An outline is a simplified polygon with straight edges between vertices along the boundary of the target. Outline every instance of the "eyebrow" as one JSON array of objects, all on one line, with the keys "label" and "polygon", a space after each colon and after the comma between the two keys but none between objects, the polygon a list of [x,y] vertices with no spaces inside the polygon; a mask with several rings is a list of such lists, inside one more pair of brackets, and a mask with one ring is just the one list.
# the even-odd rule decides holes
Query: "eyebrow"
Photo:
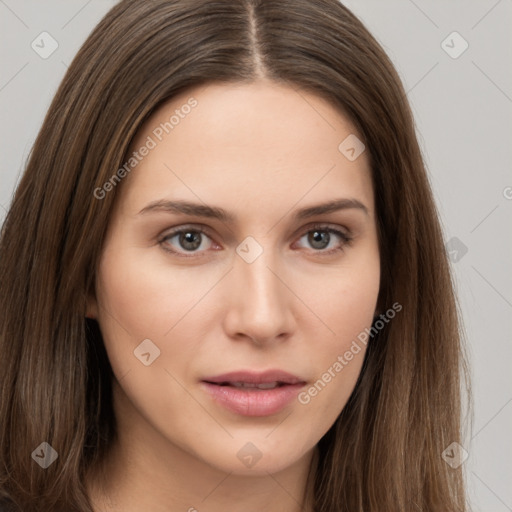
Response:
[{"label": "eyebrow", "polygon": [[[161,211],[217,219],[223,222],[233,222],[237,219],[233,214],[219,207],[179,200],[170,201],[172,200],[161,199],[150,203],[141,210],[138,215]],[[367,215],[369,215],[368,209],[363,203],[356,199],[350,198],[339,198],[323,203],[304,208],[295,212],[294,219],[304,219],[319,215],[347,209],[354,209],[363,211]]]}]

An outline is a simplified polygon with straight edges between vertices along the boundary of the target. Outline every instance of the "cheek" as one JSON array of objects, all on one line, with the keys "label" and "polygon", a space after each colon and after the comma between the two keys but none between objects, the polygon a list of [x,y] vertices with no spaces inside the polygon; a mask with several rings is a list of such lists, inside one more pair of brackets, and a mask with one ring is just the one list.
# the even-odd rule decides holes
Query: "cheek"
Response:
[{"label": "cheek", "polygon": [[[191,331],[190,319],[200,310],[201,301],[220,279],[225,269],[220,266],[213,269],[195,267],[193,280],[190,268],[169,264],[164,256],[156,251],[124,245],[122,250],[115,244],[105,248],[100,264],[96,292],[99,305],[99,321],[105,346],[114,372],[118,378],[140,365],[134,354],[143,341],[149,339],[160,352],[151,367],[172,367],[177,365],[184,368],[193,360],[193,350],[200,339],[201,323],[194,323]],[[180,344],[176,349],[172,348],[174,343]]]},{"label": "cheek", "polygon": [[335,334],[326,337],[327,346],[335,346],[341,349],[362,331],[367,326],[371,325],[375,312],[379,288],[379,273],[369,268],[367,271],[358,275],[354,272],[344,278],[340,285],[330,287],[326,293],[325,302],[322,310],[325,311],[325,322]]},{"label": "cheek", "polygon": [[[321,436],[330,428],[345,406],[354,389],[362,368],[368,339],[365,329],[369,331],[373,317],[378,286],[371,295],[368,289],[362,292],[361,288],[343,286],[343,292],[353,292],[333,295],[325,304],[323,320],[335,334],[326,329],[322,329],[323,335],[316,335],[312,341],[316,349],[310,352],[311,366],[315,368],[315,374],[309,386],[304,389],[298,397],[298,401],[305,409],[309,417],[318,419],[316,425],[311,425],[311,435]],[[320,433],[314,430],[321,427]]]},{"label": "cheek", "polygon": [[310,410],[311,414],[324,420],[324,425],[332,424],[343,408],[353,390],[361,371],[367,344],[370,339],[368,335],[375,314],[380,282],[380,269],[378,253],[368,251],[368,256],[352,265],[348,264],[336,271],[336,276],[328,280],[319,275],[315,281],[317,287],[313,287],[313,277],[304,282],[303,295],[308,288],[308,298],[312,309],[322,321],[323,325],[316,322],[317,328],[311,340],[315,347],[314,351],[310,352],[312,365],[316,370],[315,379],[311,386],[299,397],[299,402]]},{"label": "cheek", "polygon": [[380,267],[379,254],[375,244],[368,243],[356,252],[347,253],[347,257],[339,266],[325,269],[320,267],[316,273],[304,272],[296,276],[296,282],[301,284],[298,292],[300,296],[305,298],[311,310],[320,320],[315,338],[315,346],[320,347],[324,355],[346,350],[356,336],[372,323],[376,308],[380,285]]},{"label": "cheek", "polygon": [[[217,271],[207,273],[198,267],[194,271],[194,278],[191,280],[191,271],[184,266],[166,264],[165,257],[147,257],[148,249],[124,249],[120,251],[105,251],[100,267],[100,277],[97,287],[99,303],[134,337],[163,337],[182,318],[192,310],[218,279]],[[110,322],[108,313],[105,317],[105,324]]]}]

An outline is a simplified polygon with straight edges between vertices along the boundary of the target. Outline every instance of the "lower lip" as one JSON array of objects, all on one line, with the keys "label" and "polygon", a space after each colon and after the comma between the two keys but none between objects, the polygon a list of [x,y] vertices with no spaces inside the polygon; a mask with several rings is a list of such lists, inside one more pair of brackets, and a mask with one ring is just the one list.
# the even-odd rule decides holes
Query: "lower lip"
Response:
[{"label": "lower lip", "polygon": [[231,411],[244,416],[266,416],[278,413],[295,398],[297,397],[299,391],[305,384],[300,384],[286,385],[266,390],[243,388],[238,388],[231,386],[222,386],[202,381],[203,388],[219,403]]}]

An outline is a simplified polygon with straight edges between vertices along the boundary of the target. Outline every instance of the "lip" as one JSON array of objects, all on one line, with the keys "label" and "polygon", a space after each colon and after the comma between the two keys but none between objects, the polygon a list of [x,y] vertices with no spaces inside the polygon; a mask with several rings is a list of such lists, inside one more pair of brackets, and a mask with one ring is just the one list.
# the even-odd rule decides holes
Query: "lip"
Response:
[{"label": "lip", "polygon": [[[205,378],[201,382],[202,389],[211,396],[214,401],[234,413],[245,416],[268,416],[278,413],[297,397],[300,389],[307,383],[300,378],[282,370],[270,370],[262,372],[238,371]],[[228,382],[242,382],[256,385],[277,382],[283,384],[275,388],[271,389],[238,388],[230,385],[220,385]]]}]

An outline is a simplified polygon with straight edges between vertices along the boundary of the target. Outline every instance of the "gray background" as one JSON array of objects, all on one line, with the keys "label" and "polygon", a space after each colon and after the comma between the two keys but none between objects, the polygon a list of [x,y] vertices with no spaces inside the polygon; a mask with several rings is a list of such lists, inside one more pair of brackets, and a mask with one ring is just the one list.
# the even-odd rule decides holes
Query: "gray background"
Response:
[{"label": "gray background", "polygon": [[[463,465],[469,482],[471,500],[475,511],[500,512],[512,511],[512,384],[511,359],[512,279],[512,241],[510,225],[512,206],[511,140],[512,114],[512,69],[509,64],[512,53],[512,0],[447,1],[435,0],[350,0],[345,2],[363,21],[388,52],[403,80],[416,118],[417,130],[439,209],[458,290],[460,305],[466,328],[474,392],[474,421],[464,444],[469,456]],[[0,221],[4,219],[14,189],[51,99],[71,60],[93,27],[116,0],[0,0],[0,144]],[[45,30],[59,43],[56,51],[45,60],[30,47],[33,41],[42,46],[40,35]],[[456,30],[470,46],[460,56],[453,58],[463,47],[463,41],[448,35]],[[45,49],[51,48],[46,38]]]}]

